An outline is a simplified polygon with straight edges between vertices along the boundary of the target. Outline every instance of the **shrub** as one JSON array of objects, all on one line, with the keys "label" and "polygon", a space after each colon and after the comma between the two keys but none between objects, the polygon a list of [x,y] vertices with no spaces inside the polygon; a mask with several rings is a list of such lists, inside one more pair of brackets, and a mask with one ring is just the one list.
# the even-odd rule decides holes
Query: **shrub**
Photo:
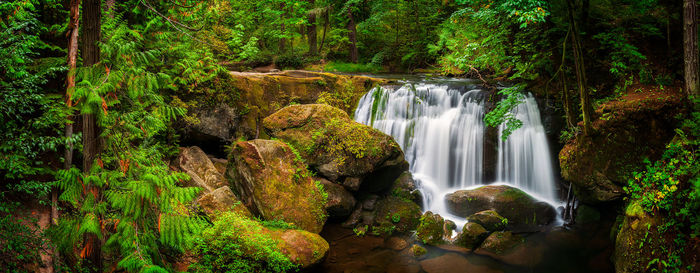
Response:
[{"label": "shrub", "polygon": [[292,68],[296,69],[300,68],[304,66],[304,59],[301,55],[295,52],[290,52],[279,56],[275,61],[276,66],[281,69],[286,68]]},{"label": "shrub", "polygon": [[42,262],[40,256],[40,251],[44,251],[47,242],[32,226],[22,222],[8,212],[15,208],[4,203],[0,203],[0,267],[5,272],[29,272],[24,266],[33,265],[40,265]]},{"label": "shrub", "polygon": [[[222,213],[214,222],[212,226],[206,228],[196,240],[194,254],[199,256],[199,260],[190,266],[195,272],[283,272],[294,271],[297,267],[278,249],[279,241],[270,237],[263,225],[259,222],[239,215],[233,212]],[[269,225],[279,227],[280,223],[269,223]]]}]

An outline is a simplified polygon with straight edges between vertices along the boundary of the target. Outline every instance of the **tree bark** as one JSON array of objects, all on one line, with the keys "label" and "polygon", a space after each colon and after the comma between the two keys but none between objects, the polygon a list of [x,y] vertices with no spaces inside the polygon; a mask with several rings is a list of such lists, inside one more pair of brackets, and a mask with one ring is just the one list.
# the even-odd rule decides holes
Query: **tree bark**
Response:
[{"label": "tree bark", "polygon": [[[279,41],[278,45],[280,53],[284,53],[286,50],[286,37],[285,39],[286,33],[286,27],[284,21],[281,24],[280,28],[282,36]],[[284,11],[285,9],[285,4],[281,2],[280,6],[280,10]],[[282,20],[284,20],[286,16],[286,12],[284,12],[282,16]]]},{"label": "tree bark", "polygon": [[580,42],[579,31],[575,20],[573,8],[574,8],[573,0],[566,0],[571,32],[572,49],[574,57],[574,63],[576,74],[578,88],[580,93],[581,107],[583,118],[583,124],[584,126],[583,131],[585,135],[590,135],[592,132],[592,112],[593,112],[587,87],[587,80],[586,78],[584,60]]},{"label": "tree bark", "polygon": [[685,81],[684,88],[688,95],[689,96],[693,96],[697,98],[699,94],[698,77],[698,44],[696,11],[697,5],[695,0],[684,0],[683,17],[683,22],[684,58],[684,77]]},{"label": "tree bark", "polygon": [[[102,13],[101,0],[85,0],[83,3],[83,36],[82,51],[83,65],[89,67],[98,63],[100,59],[100,50],[97,44],[100,40],[101,34],[101,19]],[[99,150],[98,130],[96,120],[96,115],[92,113],[82,115],[83,149],[83,171],[89,174]],[[102,242],[95,234],[90,233],[85,237],[86,247],[86,258],[91,264],[93,272],[103,272],[101,252]],[[100,196],[99,189],[94,189],[90,187],[86,192],[97,191],[96,196]],[[101,222],[102,217],[100,214],[98,217]]]},{"label": "tree bark", "polygon": [[356,63],[358,62],[358,55],[359,55],[357,47],[357,37],[356,26],[352,12],[352,5],[351,5],[347,7],[347,13],[349,20],[347,27],[349,31],[349,37],[350,43],[349,50],[351,62]]},{"label": "tree bark", "polygon": [[[314,12],[309,12],[308,17],[307,37],[308,41],[309,49],[308,55],[314,56],[318,54],[317,45],[317,24],[316,20],[317,14]],[[314,8],[315,0],[309,0],[310,7]]]}]

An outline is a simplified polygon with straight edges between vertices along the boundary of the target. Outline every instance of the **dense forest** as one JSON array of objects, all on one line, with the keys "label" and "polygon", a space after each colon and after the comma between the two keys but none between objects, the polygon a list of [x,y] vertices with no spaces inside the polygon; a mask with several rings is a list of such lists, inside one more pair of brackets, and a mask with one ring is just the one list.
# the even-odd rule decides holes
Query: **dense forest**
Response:
[{"label": "dense forest", "polygon": [[[580,236],[574,247],[602,263],[583,261],[570,272],[698,272],[700,251],[700,150],[700,90],[696,1],[648,0],[0,0],[0,272],[455,272],[563,272],[563,268],[524,263],[534,252],[517,252],[521,246]],[[528,209],[534,199],[516,188],[498,194],[524,203],[488,206],[478,210],[452,209],[466,224],[426,211],[427,185],[406,143],[374,123],[391,103],[390,86],[402,86],[413,76],[425,82],[470,80],[469,88],[483,90],[484,160],[483,184],[497,180],[487,166],[511,139],[530,124],[517,113],[530,95],[540,106],[553,156],[559,210],[546,221],[550,208],[533,208],[534,214],[505,212],[507,206]],[[397,257],[374,258],[374,267],[358,267],[344,258],[374,249],[374,237]],[[457,248],[498,262],[498,268],[460,262]],[[395,101],[401,110],[433,103],[430,98],[415,102]],[[595,230],[603,242],[593,248],[587,243],[588,230]],[[359,123],[364,99],[372,100],[365,125]],[[360,245],[344,248],[345,229]],[[410,85],[409,91],[418,96],[420,85]]]}]

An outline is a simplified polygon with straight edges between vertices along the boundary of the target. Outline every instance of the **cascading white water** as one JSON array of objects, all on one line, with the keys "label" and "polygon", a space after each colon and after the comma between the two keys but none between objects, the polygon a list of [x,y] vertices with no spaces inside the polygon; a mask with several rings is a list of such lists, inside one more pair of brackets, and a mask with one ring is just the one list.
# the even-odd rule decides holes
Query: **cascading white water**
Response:
[{"label": "cascading white water", "polygon": [[[444,84],[417,83],[404,85],[396,90],[389,90],[379,87],[372,90],[362,97],[355,112],[355,121],[369,125],[394,137],[403,150],[410,165],[410,169],[424,196],[425,209],[438,213],[459,223],[458,219],[447,212],[443,201],[444,195],[459,189],[470,188],[484,183],[484,144],[485,126],[483,122],[485,92],[477,89],[461,91]],[[539,197],[551,201],[555,200],[554,181],[549,150],[536,103],[533,97],[528,96],[526,102],[518,106],[513,113],[523,121],[523,127],[513,132],[507,141],[500,141],[497,175],[500,182],[516,186]]]},{"label": "cascading white water", "polygon": [[[532,95],[527,95],[522,103],[517,106],[512,112],[518,120],[522,121],[523,126],[519,129],[514,131],[505,141],[499,138],[497,174],[498,181],[502,181],[537,194],[541,198],[551,201],[556,200],[556,190],[551,158],[544,128],[542,124],[536,101]],[[505,124],[499,127],[499,137],[504,129]]]}]

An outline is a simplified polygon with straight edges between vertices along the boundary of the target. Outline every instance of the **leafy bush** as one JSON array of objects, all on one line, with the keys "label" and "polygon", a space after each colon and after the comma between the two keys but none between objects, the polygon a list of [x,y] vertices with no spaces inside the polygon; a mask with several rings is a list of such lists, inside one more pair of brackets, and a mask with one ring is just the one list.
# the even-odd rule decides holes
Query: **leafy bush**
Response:
[{"label": "leafy bush", "polygon": [[26,223],[21,222],[15,217],[7,212],[14,210],[15,206],[0,201],[0,267],[5,272],[29,272],[24,267],[30,265],[38,265],[42,264],[40,256],[40,252],[45,250],[46,245],[46,241],[34,228]]},{"label": "leafy bush", "polygon": [[276,66],[281,69],[291,68],[298,69],[303,67],[304,65],[304,59],[301,54],[299,54],[295,52],[290,52],[279,56],[275,61]]},{"label": "leafy bush", "polygon": [[356,73],[376,73],[381,71],[382,69],[381,67],[373,63],[365,64],[360,64],[341,62],[330,62],[324,66],[324,70],[329,71],[335,72]]},{"label": "leafy bush", "polygon": [[[266,233],[262,224],[254,220],[249,219],[232,212],[222,213],[214,222],[213,225],[205,229],[197,239],[194,249],[194,254],[199,255],[199,260],[190,267],[196,272],[283,272],[294,271],[296,267],[280,250],[278,246],[279,242],[272,238]],[[279,226],[279,223],[268,222],[269,225]]]}]

